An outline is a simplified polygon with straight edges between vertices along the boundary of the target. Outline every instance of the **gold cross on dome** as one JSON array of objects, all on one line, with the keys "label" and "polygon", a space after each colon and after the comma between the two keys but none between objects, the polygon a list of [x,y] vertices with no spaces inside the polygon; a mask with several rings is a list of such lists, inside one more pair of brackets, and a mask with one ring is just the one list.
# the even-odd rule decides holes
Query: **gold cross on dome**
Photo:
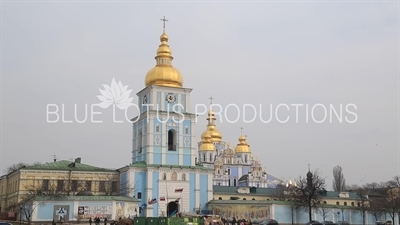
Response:
[{"label": "gold cross on dome", "polygon": [[243,129],[245,128],[241,127],[240,126],[241,132],[242,135],[243,133]]},{"label": "gold cross on dome", "polygon": [[163,21],[163,27],[165,30],[165,25],[167,21],[168,23],[168,21],[165,17],[165,16],[160,20]]}]

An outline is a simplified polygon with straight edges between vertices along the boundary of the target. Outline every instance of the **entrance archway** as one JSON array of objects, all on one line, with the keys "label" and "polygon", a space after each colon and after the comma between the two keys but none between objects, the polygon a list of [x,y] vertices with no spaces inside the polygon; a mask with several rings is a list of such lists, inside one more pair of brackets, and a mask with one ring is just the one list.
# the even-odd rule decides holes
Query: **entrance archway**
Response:
[{"label": "entrance archway", "polygon": [[179,206],[177,202],[169,202],[167,206],[167,216],[169,217],[173,216],[178,213],[179,213]]}]

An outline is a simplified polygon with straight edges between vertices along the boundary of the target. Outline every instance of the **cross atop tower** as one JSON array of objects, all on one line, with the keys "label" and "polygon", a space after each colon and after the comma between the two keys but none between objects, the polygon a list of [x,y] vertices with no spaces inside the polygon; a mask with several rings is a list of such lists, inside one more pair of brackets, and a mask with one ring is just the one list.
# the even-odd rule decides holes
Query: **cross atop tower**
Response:
[{"label": "cross atop tower", "polygon": [[214,104],[212,102],[214,98],[213,99],[212,95],[209,97],[210,101],[210,105]]},{"label": "cross atop tower", "polygon": [[240,126],[241,132],[242,135],[243,133],[243,129],[245,128],[241,127]]},{"label": "cross atop tower", "polygon": [[309,163],[308,165],[308,169],[310,172],[310,169],[311,165]]},{"label": "cross atop tower", "polygon": [[160,20],[163,21],[163,29],[165,29],[165,25],[167,21],[168,23],[168,21],[165,17],[165,16]]}]

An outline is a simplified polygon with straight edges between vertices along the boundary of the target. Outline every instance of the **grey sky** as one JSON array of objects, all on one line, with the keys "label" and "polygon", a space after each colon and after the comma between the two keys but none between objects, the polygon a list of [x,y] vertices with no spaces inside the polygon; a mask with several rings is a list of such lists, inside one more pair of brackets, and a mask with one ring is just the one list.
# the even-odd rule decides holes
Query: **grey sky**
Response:
[{"label": "grey sky", "polygon": [[[208,97],[213,94],[215,103],[224,105],[235,103],[241,106],[246,103],[256,105],[262,104],[265,112],[271,104],[335,104],[356,104],[358,120],[355,124],[341,123],[305,123],[303,118],[296,124],[292,108],[290,122],[283,124],[275,122],[264,124],[258,119],[252,123],[228,124],[225,119],[217,125],[227,142],[236,145],[242,125],[255,156],[261,160],[268,173],[282,179],[295,178],[306,173],[309,162],[313,169],[319,168],[327,178],[328,188],[331,189],[332,167],[342,165],[348,184],[388,180],[399,173],[399,157],[398,108],[399,104],[398,47],[398,2],[382,2],[332,3],[328,2],[262,3],[234,2],[210,3],[188,2],[184,3],[94,2],[2,2],[2,102],[1,109],[2,117],[1,170],[16,162],[51,161],[54,154],[60,159],[82,157],[82,163],[114,168],[121,167],[131,162],[131,125],[127,123],[118,124],[112,123],[112,108],[102,110],[103,124],[82,123],[66,124],[62,123],[50,124],[46,123],[46,104],[65,104],[66,119],[72,119],[75,103],[83,110],[83,106],[98,103],[99,88],[104,84],[109,85],[114,77],[136,93],[144,87],[144,76],[155,64],[154,58],[162,30],[161,16],[168,18],[167,29],[174,58],[173,64],[184,75],[184,86],[194,89],[191,96],[193,112],[195,103],[208,104]],[[199,120],[196,132],[198,137],[205,130],[206,119],[203,115]],[[234,112],[229,112],[230,118],[234,118]],[[304,110],[300,110],[300,116],[304,115]]]}]

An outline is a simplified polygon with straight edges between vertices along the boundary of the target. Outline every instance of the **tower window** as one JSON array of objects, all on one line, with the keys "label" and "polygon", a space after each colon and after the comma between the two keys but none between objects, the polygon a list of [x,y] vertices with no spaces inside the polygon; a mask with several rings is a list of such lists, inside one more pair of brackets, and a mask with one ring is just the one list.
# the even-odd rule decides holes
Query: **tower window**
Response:
[{"label": "tower window", "polygon": [[160,131],[160,125],[158,123],[156,126],[156,132],[159,133]]},{"label": "tower window", "polygon": [[234,179],[234,186],[236,186],[236,179]]},{"label": "tower window", "polygon": [[209,161],[212,162],[212,153],[210,153],[209,157]]},{"label": "tower window", "polygon": [[206,160],[206,156],[207,155],[203,154],[203,162],[207,161]]},{"label": "tower window", "polygon": [[186,174],[182,174],[182,181],[186,181]]},{"label": "tower window", "polygon": [[139,153],[143,152],[142,151],[142,133],[140,130],[138,137],[138,145]]},{"label": "tower window", "polygon": [[171,151],[176,151],[176,131],[172,129],[168,131],[168,150]]},{"label": "tower window", "polygon": [[245,157],[245,163],[247,163],[248,159],[246,154]]},{"label": "tower window", "polygon": [[142,193],[140,192],[139,191],[137,195],[139,200],[140,199],[142,198]]},{"label": "tower window", "polygon": [[188,135],[189,133],[189,128],[187,127],[185,127],[185,134]]}]

